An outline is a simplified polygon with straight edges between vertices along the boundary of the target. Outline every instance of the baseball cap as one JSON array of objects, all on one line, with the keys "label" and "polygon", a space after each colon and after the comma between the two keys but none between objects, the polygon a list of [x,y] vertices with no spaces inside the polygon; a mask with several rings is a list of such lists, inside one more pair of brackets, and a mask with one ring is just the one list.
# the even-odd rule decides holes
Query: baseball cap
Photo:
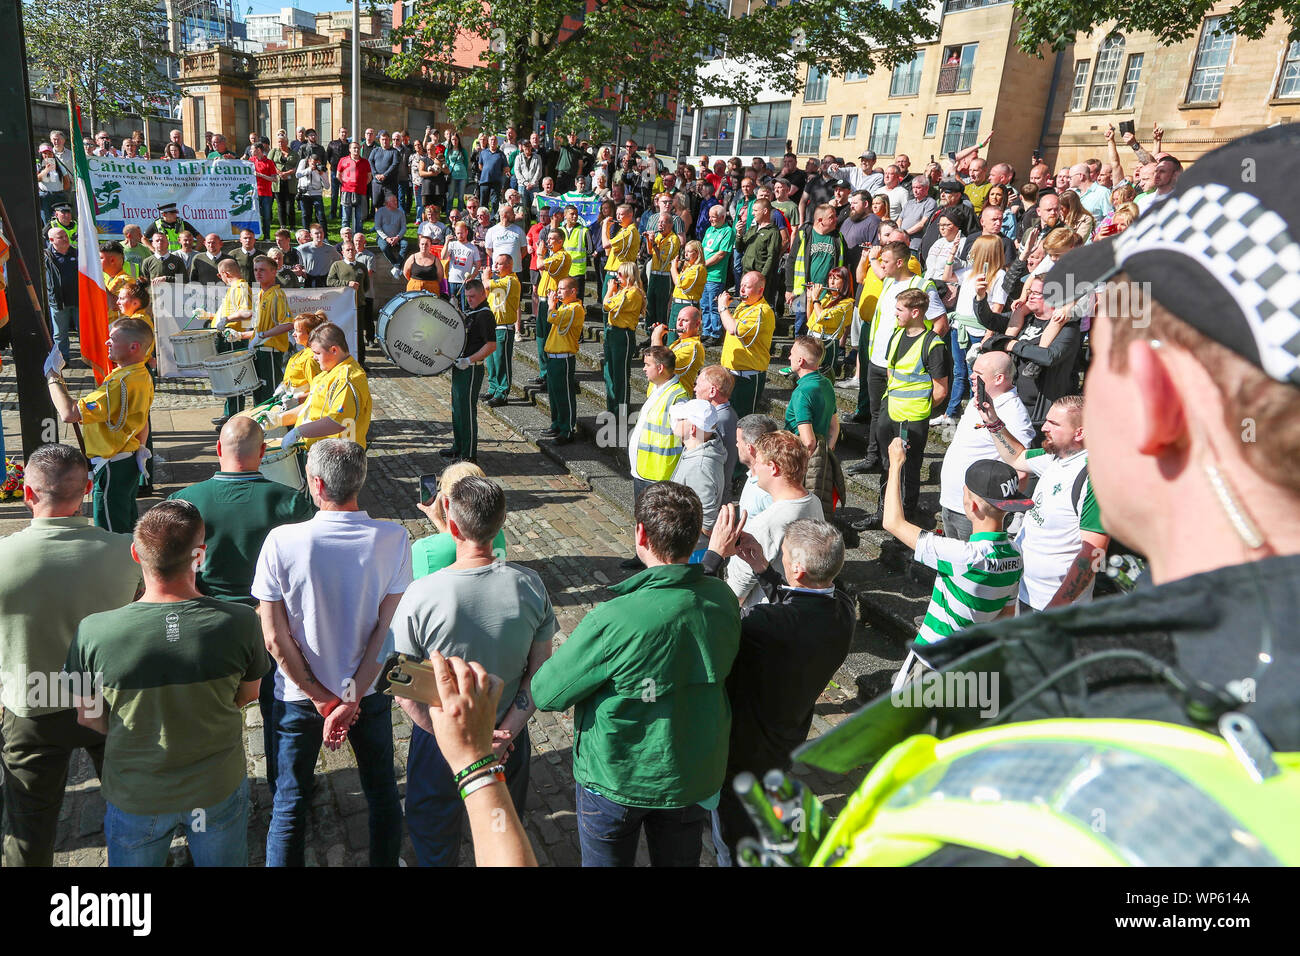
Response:
[{"label": "baseball cap", "polygon": [[944,180],[939,184],[938,188],[940,192],[949,193],[964,193],[965,186],[957,180]]},{"label": "baseball cap", "polygon": [[1201,158],[1180,177],[1172,193],[1152,205],[1122,234],[1071,250],[1045,275],[1044,298],[1049,306],[1065,305],[1098,290],[1121,270],[1131,281],[1143,284],[1153,299],[1183,322],[1247,360],[1279,382],[1300,386],[1300,191],[1293,188],[1300,171],[1300,124],[1285,124],[1236,139]]},{"label": "baseball cap", "polygon": [[873,161],[877,159],[877,154],[871,150],[867,150],[860,153],[859,159],[865,158]]},{"label": "baseball cap", "polygon": [[38,151],[41,153],[47,153],[45,152],[53,153],[53,149],[51,145],[47,144],[41,144]]},{"label": "baseball cap", "polygon": [[852,189],[852,185],[847,179],[839,178],[831,182],[834,189]]},{"label": "baseball cap", "polygon": [[985,459],[974,462],[966,470],[964,484],[972,493],[1000,510],[1007,512],[1026,512],[1033,506],[1033,500],[1020,493],[1018,474],[1012,466],[1000,460]]},{"label": "baseball cap", "polygon": [[716,432],[718,424],[717,413],[710,402],[700,399],[694,399],[678,403],[670,407],[670,416],[672,420],[687,420],[702,430],[710,432]]}]

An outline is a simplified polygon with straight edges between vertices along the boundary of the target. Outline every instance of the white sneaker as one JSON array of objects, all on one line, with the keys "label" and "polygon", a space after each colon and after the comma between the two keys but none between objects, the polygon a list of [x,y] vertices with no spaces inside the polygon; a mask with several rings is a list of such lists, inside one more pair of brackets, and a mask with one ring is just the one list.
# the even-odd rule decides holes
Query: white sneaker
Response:
[{"label": "white sneaker", "polygon": [[932,426],[955,426],[957,423],[955,419],[948,415],[944,414],[930,420],[929,424]]},{"label": "white sneaker", "polygon": [[391,274],[394,279],[399,279],[403,278],[403,273],[398,267],[394,266],[390,269]]},{"label": "white sneaker", "polygon": [[844,389],[857,388],[859,387],[859,381],[857,377],[844,380],[836,383],[835,387]]}]

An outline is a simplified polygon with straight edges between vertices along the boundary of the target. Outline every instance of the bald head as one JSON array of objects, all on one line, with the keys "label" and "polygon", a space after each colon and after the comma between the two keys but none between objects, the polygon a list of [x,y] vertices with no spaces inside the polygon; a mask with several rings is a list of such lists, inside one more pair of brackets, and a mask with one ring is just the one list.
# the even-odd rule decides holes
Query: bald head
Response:
[{"label": "bald head", "polygon": [[699,332],[702,322],[702,314],[699,308],[692,306],[687,306],[680,311],[677,318],[678,331],[690,336]]},{"label": "bald head", "polygon": [[990,396],[995,397],[1007,392],[1014,384],[1012,359],[1007,353],[999,351],[981,353],[976,359],[973,368]]},{"label": "bald head", "polygon": [[245,472],[258,470],[265,448],[265,436],[262,426],[250,417],[241,415],[231,416],[222,428],[218,439],[217,452],[222,471]]}]

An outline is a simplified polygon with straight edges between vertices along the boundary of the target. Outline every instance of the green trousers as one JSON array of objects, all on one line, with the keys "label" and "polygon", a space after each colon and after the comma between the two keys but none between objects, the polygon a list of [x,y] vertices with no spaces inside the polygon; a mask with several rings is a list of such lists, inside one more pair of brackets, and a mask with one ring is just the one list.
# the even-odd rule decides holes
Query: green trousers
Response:
[{"label": "green trousers", "polygon": [[762,372],[752,376],[740,375],[733,376],[733,388],[730,403],[735,412],[738,419],[754,413],[762,396],[766,378],[766,372]]},{"label": "green trousers", "polygon": [[489,398],[508,398],[512,382],[512,366],[515,338],[515,327],[508,325],[497,325],[495,332],[497,350],[487,357],[486,362]]},{"label": "green trousers", "polygon": [[[274,391],[281,381],[283,376],[283,367],[285,355],[277,350],[259,349],[254,350],[255,369],[261,384],[253,393],[253,404],[260,404],[270,399]],[[241,408],[243,403],[241,398]]]},{"label": "green trousers", "polygon": [[89,753],[97,776],[102,777],[105,736],[78,724],[75,710],[63,710],[50,714],[27,718],[6,711],[2,725],[6,830],[3,843],[3,865],[7,867],[30,866],[53,867],[57,826],[66,786],[70,759],[77,748],[84,748]]},{"label": "green trousers", "polygon": [[459,459],[476,459],[477,453],[478,426],[476,397],[481,388],[484,376],[483,364],[477,364],[463,370],[453,367],[451,371],[453,442],[453,452]]},{"label": "green trousers", "polygon": [[604,337],[604,380],[606,389],[607,411],[615,415],[619,414],[619,405],[627,406],[630,404],[630,381],[632,362],[636,333],[634,329],[625,329],[607,325]]},{"label": "green trousers", "polygon": [[819,366],[819,371],[826,375],[834,382],[834,367],[839,351],[839,344],[838,340],[821,340],[824,347],[824,354],[821,362]]},{"label": "green trousers", "polygon": [[571,354],[547,358],[547,390],[551,413],[551,423],[557,437],[570,437],[576,428],[576,406],[577,396],[576,357]]},{"label": "green trousers", "polygon": [[106,462],[94,475],[92,494],[93,521],[96,526],[115,533],[131,534],[138,519],[137,494],[139,486],[139,471],[134,455],[119,460]]},{"label": "green trousers", "polygon": [[540,297],[536,325],[536,341],[538,360],[538,376],[543,385],[547,382],[547,361],[545,345],[550,329],[548,301]]},{"label": "green trousers", "polygon": [[667,275],[652,275],[649,278],[646,297],[647,305],[645,319],[645,325],[647,332],[651,331],[656,324],[667,324],[671,332],[673,326],[669,321],[669,310],[672,288],[671,277]]}]

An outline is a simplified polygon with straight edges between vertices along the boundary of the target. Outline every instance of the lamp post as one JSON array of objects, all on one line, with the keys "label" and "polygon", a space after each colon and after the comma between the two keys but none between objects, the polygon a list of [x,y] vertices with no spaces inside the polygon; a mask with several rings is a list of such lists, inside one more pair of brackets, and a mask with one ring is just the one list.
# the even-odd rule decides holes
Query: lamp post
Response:
[{"label": "lamp post", "polygon": [[359,0],[353,0],[352,58],[351,77],[351,124],[352,135],[354,139],[358,136],[360,130],[359,119],[360,78],[359,34],[360,21]]}]

